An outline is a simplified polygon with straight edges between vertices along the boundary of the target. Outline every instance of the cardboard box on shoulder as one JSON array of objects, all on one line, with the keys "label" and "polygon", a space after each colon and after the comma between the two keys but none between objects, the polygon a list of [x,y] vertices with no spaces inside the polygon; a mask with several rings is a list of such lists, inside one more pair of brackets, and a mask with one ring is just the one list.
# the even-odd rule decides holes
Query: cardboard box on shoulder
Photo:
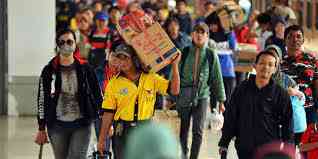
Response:
[{"label": "cardboard box on shoulder", "polygon": [[226,32],[229,32],[233,30],[235,26],[242,24],[244,21],[244,13],[242,9],[236,2],[232,1],[223,1],[225,2],[221,2],[216,11],[221,21],[221,23]]},{"label": "cardboard box on shoulder", "polygon": [[249,60],[253,62],[254,62],[255,59],[257,55],[257,48],[256,46],[251,44],[240,43],[238,44],[239,52],[239,58],[237,59],[241,60],[239,59],[245,60]]},{"label": "cardboard box on shoulder", "polygon": [[254,45],[242,43],[240,43],[238,44],[239,50],[238,56],[237,60],[238,60],[237,64],[235,68],[235,71],[240,72],[252,72],[254,69],[253,65],[254,63],[258,52],[257,51],[257,47]]},{"label": "cardboard box on shoulder", "polygon": [[141,61],[146,67],[150,69],[151,72],[156,72],[168,65],[172,62],[172,61],[177,55],[179,51],[172,42],[166,32],[162,28],[159,23],[156,22],[149,27],[148,27],[140,33],[134,32],[128,29],[119,29],[121,34],[126,42],[132,46],[136,51]]}]

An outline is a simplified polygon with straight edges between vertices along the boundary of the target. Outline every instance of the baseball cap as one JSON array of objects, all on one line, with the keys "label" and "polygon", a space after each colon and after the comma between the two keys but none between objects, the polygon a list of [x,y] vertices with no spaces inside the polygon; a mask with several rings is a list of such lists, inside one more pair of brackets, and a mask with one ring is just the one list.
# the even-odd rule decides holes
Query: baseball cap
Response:
[{"label": "baseball cap", "polygon": [[107,14],[103,12],[98,12],[97,14],[96,12],[95,19],[100,20],[105,20],[103,21],[108,20],[108,18],[109,18]]},{"label": "baseball cap", "polygon": [[132,57],[136,54],[135,53],[134,49],[130,46],[126,44],[122,44],[118,45],[113,53],[114,56],[124,55],[128,57]]},{"label": "baseball cap", "polygon": [[193,28],[193,32],[200,31],[207,32],[208,33],[209,32],[209,28],[207,24],[203,22],[199,22],[196,24],[195,25]]}]

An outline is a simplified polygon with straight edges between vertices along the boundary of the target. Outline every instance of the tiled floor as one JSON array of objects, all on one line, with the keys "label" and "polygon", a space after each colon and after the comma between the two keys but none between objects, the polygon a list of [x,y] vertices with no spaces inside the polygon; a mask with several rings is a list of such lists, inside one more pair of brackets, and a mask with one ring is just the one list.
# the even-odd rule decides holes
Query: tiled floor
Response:
[{"label": "tiled floor", "polygon": [[[6,117],[2,116],[0,119],[0,159],[38,159],[39,146],[33,142],[36,131],[36,117]],[[217,143],[220,135],[216,133],[209,130],[205,130],[204,142],[201,150],[201,154],[200,159],[218,159],[219,157],[217,154]],[[51,147],[49,145],[45,145],[43,159],[53,159]],[[167,117],[168,124],[174,127],[177,120],[173,119]],[[227,159],[234,159],[235,154],[233,148],[230,148],[230,153]],[[164,122],[161,119],[160,122]],[[92,136],[94,142],[94,136]]]}]

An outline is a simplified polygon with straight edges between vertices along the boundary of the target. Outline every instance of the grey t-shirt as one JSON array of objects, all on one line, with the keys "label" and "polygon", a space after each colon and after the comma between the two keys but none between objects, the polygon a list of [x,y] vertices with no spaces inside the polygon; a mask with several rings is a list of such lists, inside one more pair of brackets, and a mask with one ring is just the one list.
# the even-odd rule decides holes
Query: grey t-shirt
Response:
[{"label": "grey t-shirt", "polygon": [[62,79],[61,91],[59,97],[56,111],[57,119],[61,121],[69,122],[74,121],[77,119],[81,118],[82,116],[80,112],[79,103],[77,98],[78,90],[78,84],[76,72],[74,63],[73,65],[67,66],[61,66],[61,81]]}]

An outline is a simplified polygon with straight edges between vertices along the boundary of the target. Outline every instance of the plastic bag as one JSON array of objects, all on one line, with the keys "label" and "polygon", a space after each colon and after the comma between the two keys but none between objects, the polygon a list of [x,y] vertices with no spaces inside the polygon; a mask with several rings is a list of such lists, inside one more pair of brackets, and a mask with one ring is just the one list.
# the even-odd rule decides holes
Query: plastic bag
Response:
[{"label": "plastic bag", "polygon": [[307,127],[306,118],[306,113],[304,108],[305,98],[304,96],[302,99],[298,99],[300,98],[296,96],[290,96],[291,100],[293,112],[293,129],[294,133],[300,133],[305,131]]},{"label": "plastic bag", "polygon": [[215,108],[212,110],[211,119],[210,117],[211,123],[211,130],[216,131],[220,131],[222,129],[224,121],[224,118],[221,112],[220,114],[219,111],[218,112]]}]

